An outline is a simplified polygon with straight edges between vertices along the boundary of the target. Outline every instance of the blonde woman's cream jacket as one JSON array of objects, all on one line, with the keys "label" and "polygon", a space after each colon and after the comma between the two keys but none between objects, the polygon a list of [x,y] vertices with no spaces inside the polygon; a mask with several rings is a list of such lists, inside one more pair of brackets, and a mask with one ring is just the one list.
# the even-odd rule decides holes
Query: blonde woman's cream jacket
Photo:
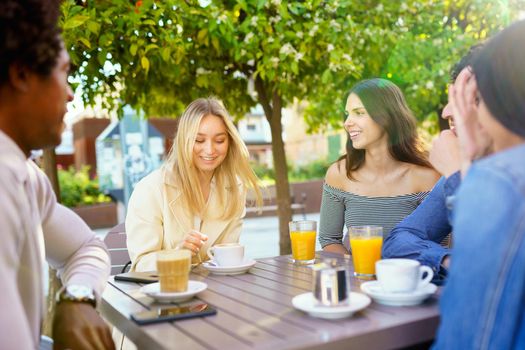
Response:
[{"label": "blonde woman's cream jacket", "polygon": [[[182,242],[185,235],[193,229],[200,229],[194,226],[201,221],[189,216],[182,207],[181,192],[175,184],[174,173],[164,167],[153,172],[141,180],[135,187],[129,201],[125,224],[127,236],[127,245],[132,264],[132,271],[149,271],[156,270],[156,252],[167,249],[174,249]],[[216,244],[238,242],[245,213],[245,206],[232,220],[214,219],[203,220],[200,224],[201,232],[207,235],[208,239],[200,250],[200,261],[208,260],[207,253],[208,248]],[[214,218],[219,217],[223,210],[219,203],[216,183],[212,181],[207,207],[207,217]],[[245,203],[246,193],[245,189],[240,189],[242,203]],[[193,262],[199,262],[199,256],[193,256]],[[242,187],[240,181],[237,186]]]}]

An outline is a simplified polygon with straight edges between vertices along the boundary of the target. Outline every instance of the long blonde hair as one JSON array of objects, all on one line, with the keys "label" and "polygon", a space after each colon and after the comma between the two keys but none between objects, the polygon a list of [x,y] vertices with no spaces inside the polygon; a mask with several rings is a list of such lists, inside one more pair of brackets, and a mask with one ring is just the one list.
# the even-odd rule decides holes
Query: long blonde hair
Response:
[{"label": "long blonde hair", "polygon": [[173,171],[176,184],[181,192],[182,200],[190,215],[200,214],[205,215],[203,210],[206,206],[206,202],[199,180],[198,171],[193,162],[193,149],[201,120],[208,115],[216,116],[221,118],[227,130],[229,141],[228,151],[224,160],[214,172],[214,176],[220,205],[224,209],[220,218],[228,220],[233,218],[243,210],[245,203],[238,199],[242,197],[238,184],[240,180],[242,184],[241,190],[246,192],[249,187],[256,192],[256,205],[260,207],[262,203],[262,193],[257,183],[258,178],[250,166],[249,161],[249,152],[221,101],[215,98],[199,98],[188,105],[179,120],[178,130],[165,164],[166,170]]}]

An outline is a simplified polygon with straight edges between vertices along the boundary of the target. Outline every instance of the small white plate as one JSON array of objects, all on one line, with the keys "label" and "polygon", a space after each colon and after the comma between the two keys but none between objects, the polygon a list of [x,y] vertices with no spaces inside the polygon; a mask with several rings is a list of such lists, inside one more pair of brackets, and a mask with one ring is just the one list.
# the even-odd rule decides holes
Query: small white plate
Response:
[{"label": "small white plate", "polygon": [[378,281],[370,281],[362,284],[360,289],[374,299],[374,301],[380,304],[391,306],[412,306],[420,304],[425,300],[436,292],[437,286],[431,283],[421,288],[414,290],[416,291],[399,293],[385,292],[380,285]]},{"label": "small white plate", "polygon": [[256,261],[252,259],[247,259],[241,265],[235,266],[231,266],[225,267],[216,265],[213,261],[204,262],[202,265],[203,267],[212,273],[218,275],[237,275],[242,274],[248,271],[252,267],[256,264]]},{"label": "small white plate", "polygon": [[323,306],[317,301],[311,292],[295,296],[292,300],[292,303],[294,307],[309,314],[310,316],[327,319],[336,319],[345,318],[351,316],[352,314],[365,308],[371,303],[371,299],[367,296],[363,294],[355,292],[350,292],[349,303],[336,306]]},{"label": "small white plate", "polygon": [[188,283],[188,290],[184,292],[176,292],[170,293],[164,292],[160,292],[160,283],[154,283],[146,285],[140,288],[140,292],[141,292],[153,298],[160,303],[181,302],[185,301],[190,299],[207,288],[207,284],[203,282],[190,280]]}]

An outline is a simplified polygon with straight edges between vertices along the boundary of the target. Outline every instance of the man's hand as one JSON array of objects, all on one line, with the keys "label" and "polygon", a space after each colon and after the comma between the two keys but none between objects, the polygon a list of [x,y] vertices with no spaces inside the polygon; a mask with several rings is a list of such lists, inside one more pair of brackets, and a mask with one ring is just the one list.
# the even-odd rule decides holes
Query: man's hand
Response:
[{"label": "man's hand", "polygon": [[449,101],[452,107],[457,134],[459,141],[462,157],[462,174],[465,175],[472,161],[486,155],[490,152],[492,141],[486,133],[478,121],[478,109],[479,99],[476,81],[470,67],[465,67],[458,76],[454,84],[449,87]]},{"label": "man's hand", "polygon": [[192,256],[194,256],[199,253],[200,249],[201,249],[204,242],[208,240],[208,238],[206,235],[199,232],[195,230],[191,230],[188,234],[187,233],[180,245],[180,248],[188,249],[192,252]]},{"label": "man's hand", "polygon": [[443,259],[442,264],[440,264],[448,270],[450,266],[450,255],[446,255]]},{"label": "man's hand", "polygon": [[457,171],[461,169],[461,158],[460,147],[457,136],[450,130],[445,130],[433,141],[433,145],[429,155],[429,161],[436,170],[444,176],[448,177]]},{"label": "man's hand", "polygon": [[108,326],[93,307],[93,306],[87,303],[63,301],[57,304],[55,316],[53,322],[53,349],[68,349],[81,350],[96,349],[98,350],[115,349],[110,330]]}]

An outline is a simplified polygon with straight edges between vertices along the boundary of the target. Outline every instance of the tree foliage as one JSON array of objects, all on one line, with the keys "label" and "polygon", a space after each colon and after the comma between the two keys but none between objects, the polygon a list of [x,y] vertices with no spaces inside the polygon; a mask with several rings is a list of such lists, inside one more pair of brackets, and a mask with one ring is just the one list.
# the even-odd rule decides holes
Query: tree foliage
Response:
[{"label": "tree foliage", "polygon": [[423,119],[436,113],[445,103],[449,69],[473,43],[484,39],[496,30],[510,23],[525,7],[525,2],[518,0],[492,2],[481,0],[409,0],[401,2],[370,0],[310,0],[301,2],[274,0],[212,1],[204,7],[200,1],[102,0],[67,1],[62,6],[64,35],[77,72],[82,79],[84,98],[88,103],[101,95],[108,108],[129,104],[145,111],[147,115],[171,115],[179,113],[187,101],[203,95],[215,94],[224,100],[238,117],[256,103],[248,91],[248,79],[257,75],[278,89],[285,104],[295,98],[308,100],[311,104],[306,117],[312,130],[323,128],[330,124],[339,128],[343,99],[347,90],[359,79],[378,76],[391,79],[402,87],[417,116]]},{"label": "tree foliage", "polygon": [[[446,86],[451,65],[475,42],[485,38],[495,30],[508,24],[525,6],[522,0],[492,2],[481,0],[407,0],[402,2],[381,0],[312,0],[296,1],[274,0],[168,0],[164,1],[142,0],[66,0],[62,6],[64,37],[83,87],[83,97],[88,104],[100,95],[108,108],[129,104],[147,115],[177,115],[188,102],[198,97],[215,95],[224,100],[227,108],[239,118],[257,103],[261,104],[271,125],[282,242],[286,235],[286,226],[291,214],[289,208],[287,168],[282,139],[281,108],[296,99],[309,101],[305,117],[311,130],[342,127],[344,93],[359,79],[381,76],[391,79],[405,90],[410,105],[421,119],[436,116],[446,99]],[[281,245],[281,252],[285,252],[290,245]]]}]

